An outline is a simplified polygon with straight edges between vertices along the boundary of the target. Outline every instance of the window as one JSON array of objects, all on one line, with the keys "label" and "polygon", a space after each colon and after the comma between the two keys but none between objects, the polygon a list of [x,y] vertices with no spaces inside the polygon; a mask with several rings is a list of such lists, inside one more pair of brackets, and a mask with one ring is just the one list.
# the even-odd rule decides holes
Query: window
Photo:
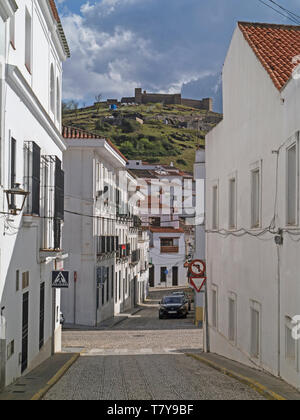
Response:
[{"label": "window", "polygon": [[260,173],[260,169],[256,169],[251,172],[251,226],[252,228],[256,228],[260,226],[260,205],[261,199],[260,201],[261,194],[260,177],[261,179]]},{"label": "window", "polygon": [[20,289],[20,272],[18,269],[16,272],[16,291],[17,293]]},{"label": "window", "polygon": [[287,151],[287,225],[297,225],[298,196],[297,191],[298,186],[298,182],[297,177],[298,179],[297,156],[297,146],[295,142]]},{"label": "window", "polygon": [[55,83],[54,68],[52,64],[51,63],[50,76],[50,108],[53,114],[55,114]]},{"label": "window", "polygon": [[111,269],[111,297],[113,300],[114,296],[114,266],[112,266]]},{"label": "window", "polygon": [[29,272],[27,271],[28,272],[23,272],[22,275],[22,290],[23,290],[29,287]]},{"label": "window", "polygon": [[58,122],[60,123],[61,119],[61,103],[60,86],[59,79],[57,78],[56,95],[56,117]]},{"label": "window", "polygon": [[16,181],[16,145],[17,147],[16,140],[13,138],[11,138],[11,144],[10,169],[10,187],[13,188],[14,188]]},{"label": "window", "polygon": [[234,297],[230,297],[229,300],[229,332],[228,337],[230,341],[235,342],[236,340],[236,300]]},{"label": "window", "polygon": [[10,19],[10,42],[13,48],[15,49],[15,15],[12,15]]},{"label": "window", "polygon": [[229,180],[229,228],[232,229],[236,228],[236,180],[237,179],[233,178]]},{"label": "window", "polygon": [[213,188],[212,205],[212,228],[213,230],[217,230],[218,228],[218,187],[216,184]]},{"label": "window", "polygon": [[14,355],[15,349],[15,343],[13,339],[8,345],[7,348],[7,360],[8,360]]},{"label": "window", "polygon": [[26,213],[29,214],[40,215],[40,177],[41,155],[41,149],[36,143],[32,142],[26,142],[24,150],[24,186],[26,190],[30,192],[30,194],[26,201]]},{"label": "window", "polygon": [[45,319],[45,283],[41,283],[40,288],[40,308],[39,327],[39,349],[41,349],[43,347],[44,343],[44,337],[45,327],[44,323]]},{"label": "window", "polygon": [[27,9],[26,8],[25,17],[25,65],[30,74],[31,73],[32,57],[32,20],[30,15]]},{"label": "window", "polygon": [[260,352],[260,314],[258,310],[253,307],[251,309],[251,356],[255,358],[259,358]]},{"label": "window", "polygon": [[217,293],[217,289],[215,288],[213,289],[212,290],[212,324],[213,328],[217,328],[218,322],[218,304]]},{"label": "window", "polygon": [[42,204],[41,214],[43,218],[44,227],[43,232],[43,240],[42,249],[61,249],[61,224],[64,219],[64,173],[61,167],[61,162],[59,158],[55,156],[42,156],[42,186],[41,190],[42,198],[41,202]]},{"label": "window", "polygon": [[161,267],[161,283],[166,283],[167,281],[167,267]]}]

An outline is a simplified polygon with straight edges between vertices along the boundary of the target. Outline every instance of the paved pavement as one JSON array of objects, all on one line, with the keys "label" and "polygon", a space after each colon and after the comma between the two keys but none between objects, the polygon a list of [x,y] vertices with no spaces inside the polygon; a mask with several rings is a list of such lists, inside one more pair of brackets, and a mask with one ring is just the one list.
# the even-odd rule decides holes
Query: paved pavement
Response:
[{"label": "paved pavement", "polygon": [[66,351],[73,351],[84,350],[82,356],[68,371],[64,376],[45,396],[44,400],[197,400],[254,400],[264,398],[250,388],[231,378],[192,358],[188,358],[185,353],[202,353],[202,330],[197,329],[193,323],[193,313],[186,319],[158,320],[158,314],[157,303],[163,292],[153,294],[141,311],[108,330],[87,331],[83,329],[79,331],[69,330],[63,332],[63,345]]}]

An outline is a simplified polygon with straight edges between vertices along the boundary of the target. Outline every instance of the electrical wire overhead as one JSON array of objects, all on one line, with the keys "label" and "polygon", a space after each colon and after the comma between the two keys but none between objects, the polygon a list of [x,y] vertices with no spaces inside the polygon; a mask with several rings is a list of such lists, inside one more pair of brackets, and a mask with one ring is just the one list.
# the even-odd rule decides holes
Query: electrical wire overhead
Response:
[{"label": "electrical wire overhead", "polygon": [[[295,13],[285,8],[276,2],[272,0],[258,0],[260,3],[271,9],[280,15],[284,17],[289,20],[298,25],[300,25],[300,16],[299,16]],[[280,9],[280,10],[277,9],[274,7],[270,5],[272,4]],[[266,2],[268,1],[269,3]],[[282,10],[282,12],[280,11],[281,10]]]}]

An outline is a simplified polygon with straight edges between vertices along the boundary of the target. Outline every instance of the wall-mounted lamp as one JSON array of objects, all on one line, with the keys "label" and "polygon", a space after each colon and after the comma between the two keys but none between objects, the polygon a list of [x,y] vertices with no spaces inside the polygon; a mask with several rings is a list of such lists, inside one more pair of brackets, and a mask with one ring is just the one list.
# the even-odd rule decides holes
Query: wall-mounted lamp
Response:
[{"label": "wall-mounted lamp", "polygon": [[15,183],[13,188],[4,191],[6,195],[7,199],[9,212],[13,215],[17,215],[21,213],[24,207],[26,199],[30,193],[20,188],[20,184]]}]

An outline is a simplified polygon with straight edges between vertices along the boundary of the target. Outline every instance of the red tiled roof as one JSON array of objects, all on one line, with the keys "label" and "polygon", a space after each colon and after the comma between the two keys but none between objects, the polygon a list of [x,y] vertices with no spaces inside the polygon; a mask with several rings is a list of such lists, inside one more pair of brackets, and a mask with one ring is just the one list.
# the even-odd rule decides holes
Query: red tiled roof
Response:
[{"label": "red tiled roof", "polygon": [[63,137],[66,139],[104,139],[110,146],[112,148],[127,162],[128,162],[127,158],[123,155],[117,147],[112,143],[110,139],[104,138],[104,137],[78,128],[66,126],[63,126],[62,133]]},{"label": "red tiled roof", "polygon": [[53,16],[57,23],[57,26],[59,34],[63,47],[68,58],[70,57],[70,51],[66,37],[62,26],[58,11],[56,5],[55,0],[48,0]]},{"label": "red tiled roof", "polygon": [[49,1],[52,11],[54,17],[57,22],[60,22],[60,20],[57,8],[55,2],[55,0],[49,0]]},{"label": "red tiled roof", "polygon": [[300,55],[300,26],[281,25],[261,23],[239,22],[238,25],[245,38],[261,63],[268,73],[277,89],[280,90],[285,86],[292,76],[295,65],[292,61],[294,57]]},{"label": "red tiled roof", "polygon": [[179,229],[174,228],[170,227],[150,227],[150,231],[153,233],[172,233],[176,234],[180,233],[184,233],[184,229],[179,228]]}]

